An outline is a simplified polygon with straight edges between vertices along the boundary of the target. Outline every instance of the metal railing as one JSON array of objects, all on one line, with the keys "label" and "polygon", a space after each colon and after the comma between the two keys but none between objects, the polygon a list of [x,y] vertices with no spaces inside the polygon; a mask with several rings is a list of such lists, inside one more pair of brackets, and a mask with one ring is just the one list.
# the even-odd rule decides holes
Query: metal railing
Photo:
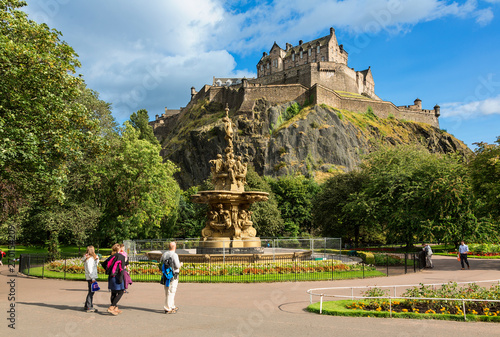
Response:
[{"label": "metal railing", "polygon": [[[444,285],[449,285],[449,283],[436,283],[434,284],[423,284],[401,285],[379,286],[344,287],[316,288],[307,290],[310,304],[313,304],[313,296],[320,297],[320,306],[319,313],[322,313],[324,298],[340,298],[354,300],[354,299],[371,300],[375,299],[378,300],[385,299],[389,300],[389,317],[392,317],[393,308],[392,301],[395,300],[439,301],[452,302],[462,302],[462,311],[465,321],[466,319],[466,302],[487,302],[500,303],[500,300],[487,299],[467,298],[435,297],[421,297],[397,296],[397,288],[402,288],[406,290],[410,288],[421,286],[429,286],[435,289]],[[393,290],[393,295],[370,296],[362,296],[362,290],[368,290],[375,288],[388,288],[389,292]],[[455,282],[457,284],[475,284],[479,283],[500,284],[500,280],[485,280],[487,281]],[[350,294],[345,295],[337,294],[329,294],[322,291],[328,291],[345,290],[350,291]],[[355,290],[357,293],[355,296]]]},{"label": "metal railing", "polygon": [[[227,255],[223,258],[219,256],[203,256],[203,262],[185,262],[183,266],[179,277],[181,282],[265,282],[288,281],[331,280],[342,279],[397,275],[410,272],[418,272],[420,268],[414,254],[403,254],[397,260],[404,264],[396,265],[388,265],[394,258],[394,254],[380,254],[379,259],[384,265],[376,265],[363,263],[360,258],[336,254],[313,253],[294,256],[290,254],[280,255],[257,256],[243,263],[240,257]],[[83,260],[81,255],[66,255],[58,261],[49,261],[47,255],[33,254],[22,254],[20,257],[19,270],[23,274],[40,277],[85,280]],[[159,282],[160,276],[159,261],[151,261],[142,256],[129,256],[129,272],[133,281],[138,282]],[[99,280],[106,280],[107,276],[99,266]],[[181,263],[184,258],[181,254]]]}]

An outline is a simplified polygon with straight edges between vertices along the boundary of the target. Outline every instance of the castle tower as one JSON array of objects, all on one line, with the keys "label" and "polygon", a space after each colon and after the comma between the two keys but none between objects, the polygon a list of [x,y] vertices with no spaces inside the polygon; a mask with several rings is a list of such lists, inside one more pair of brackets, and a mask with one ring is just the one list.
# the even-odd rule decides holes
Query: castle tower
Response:
[{"label": "castle tower", "polygon": [[438,117],[440,116],[440,106],[436,104],[434,107],[435,116]]},{"label": "castle tower", "polygon": [[414,102],[414,104],[416,107],[417,108],[421,110],[422,108],[422,102],[418,97]]}]

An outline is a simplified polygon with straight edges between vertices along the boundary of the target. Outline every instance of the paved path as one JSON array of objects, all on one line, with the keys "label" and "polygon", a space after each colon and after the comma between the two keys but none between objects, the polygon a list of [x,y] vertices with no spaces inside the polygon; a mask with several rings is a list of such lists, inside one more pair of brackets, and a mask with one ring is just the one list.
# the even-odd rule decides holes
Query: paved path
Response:
[{"label": "paved path", "polygon": [[[105,290],[95,294],[95,305],[101,310],[94,314],[81,311],[86,294],[86,283],[79,281],[68,281],[22,277],[15,277],[15,301],[8,300],[10,290],[7,283],[10,279],[6,266],[0,267],[0,336],[148,336],[364,336],[451,336],[455,337],[500,336],[500,323],[458,322],[425,320],[338,317],[314,314],[303,311],[309,303],[308,289],[323,287],[433,283],[453,281],[472,281],[500,279],[500,260],[470,260],[472,269],[462,271],[456,259],[434,256],[435,269],[391,277],[335,281],[297,282],[242,284],[208,284],[180,283],[175,303],[181,308],[176,315],[163,315],[163,290],[161,284],[135,283],[119,303],[123,313],[117,316],[111,316],[106,311],[109,301],[109,293]],[[15,330],[8,329],[9,306],[15,303]]]}]

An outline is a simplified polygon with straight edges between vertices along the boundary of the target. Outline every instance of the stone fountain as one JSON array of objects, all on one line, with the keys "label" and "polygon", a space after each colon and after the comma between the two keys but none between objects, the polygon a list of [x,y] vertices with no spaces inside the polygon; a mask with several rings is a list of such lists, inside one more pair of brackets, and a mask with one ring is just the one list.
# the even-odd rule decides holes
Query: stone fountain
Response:
[{"label": "stone fountain", "polygon": [[229,109],[226,105],[226,115],[223,119],[225,130],[225,139],[228,143],[223,154],[218,154],[216,159],[210,161],[214,191],[202,191],[192,196],[192,202],[208,204],[206,227],[201,232],[202,239],[196,253],[201,254],[217,254],[223,251],[231,253],[254,253],[262,251],[260,238],[256,236],[256,231],[251,220],[252,213],[249,209],[251,204],[255,202],[268,200],[268,193],[255,191],[245,191],[247,164],[242,162],[242,156],[234,156],[233,145],[233,124],[228,114]]}]

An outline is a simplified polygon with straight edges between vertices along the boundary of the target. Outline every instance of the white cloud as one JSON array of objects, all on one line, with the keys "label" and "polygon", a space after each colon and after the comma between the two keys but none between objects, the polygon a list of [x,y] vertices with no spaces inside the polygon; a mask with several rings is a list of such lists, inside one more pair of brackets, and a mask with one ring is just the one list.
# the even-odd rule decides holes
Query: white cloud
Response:
[{"label": "white cloud", "polygon": [[188,104],[190,86],[195,86],[197,90],[204,84],[211,83],[212,76],[255,76],[254,71],[236,71],[237,65],[231,53],[242,55],[269,48],[274,40],[283,47],[285,42],[297,43],[299,39],[315,38],[327,33],[330,25],[350,31],[354,34],[388,32],[395,33],[404,32],[420,22],[434,20],[449,16],[475,19],[479,25],[486,25],[494,18],[491,9],[480,9],[477,0],[468,0],[462,4],[441,0],[346,0],[342,1],[314,0],[277,0],[270,2],[207,0],[152,0],[140,2],[133,0],[91,0],[81,1],[59,0],[29,0],[27,11],[36,22],[43,22],[63,32],[63,37],[76,51],[82,64],[81,72],[90,87],[101,93],[101,98],[113,103],[115,115],[120,122],[132,112],[146,107],[152,116],[161,112],[166,104],[173,108]]},{"label": "white cloud", "polygon": [[441,116],[445,118],[454,117],[459,117],[465,119],[475,118],[481,116],[485,116],[489,115],[500,114],[500,95],[492,98],[487,98],[487,99],[468,102],[458,102],[446,103],[441,105]]}]

